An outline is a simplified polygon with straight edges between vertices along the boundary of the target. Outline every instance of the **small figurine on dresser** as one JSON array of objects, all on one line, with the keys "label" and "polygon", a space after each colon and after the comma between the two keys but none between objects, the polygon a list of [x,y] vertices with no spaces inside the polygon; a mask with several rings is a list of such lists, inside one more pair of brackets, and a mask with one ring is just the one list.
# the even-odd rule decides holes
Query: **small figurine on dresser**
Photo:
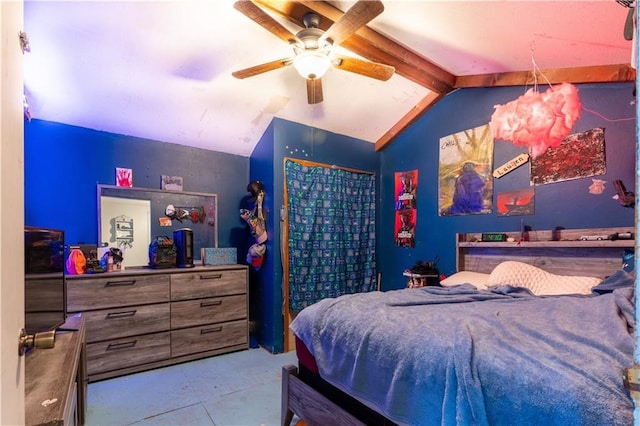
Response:
[{"label": "small figurine on dresser", "polygon": [[100,265],[103,271],[110,272],[122,269],[122,263],[124,259],[123,254],[121,249],[112,247],[106,252],[105,252],[100,260]]},{"label": "small figurine on dresser", "polygon": [[247,255],[247,262],[257,271],[261,268],[266,250],[266,242],[268,238],[268,234],[266,228],[266,222],[263,210],[263,203],[265,194],[264,189],[264,185],[259,181],[251,181],[247,187],[247,191],[251,194],[247,201],[247,209],[240,209],[240,216],[249,226],[252,237],[255,239],[255,243],[250,246]]}]

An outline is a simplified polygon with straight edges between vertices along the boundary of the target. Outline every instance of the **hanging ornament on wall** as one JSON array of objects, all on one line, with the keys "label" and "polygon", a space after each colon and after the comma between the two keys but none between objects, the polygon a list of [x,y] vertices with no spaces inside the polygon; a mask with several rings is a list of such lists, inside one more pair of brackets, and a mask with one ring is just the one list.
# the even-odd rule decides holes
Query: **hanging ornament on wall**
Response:
[{"label": "hanging ornament on wall", "polygon": [[529,89],[526,93],[515,100],[503,105],[496,105],[490,123],[494,138],[512,141],[516,146],[527,146],[533,159],[550,148],[559,146],[564,138],[569,135],[571,129],[580,116],[581,105],[576,87],[568,82],[551,87],[544,92],[538,92],[536,88]]}]

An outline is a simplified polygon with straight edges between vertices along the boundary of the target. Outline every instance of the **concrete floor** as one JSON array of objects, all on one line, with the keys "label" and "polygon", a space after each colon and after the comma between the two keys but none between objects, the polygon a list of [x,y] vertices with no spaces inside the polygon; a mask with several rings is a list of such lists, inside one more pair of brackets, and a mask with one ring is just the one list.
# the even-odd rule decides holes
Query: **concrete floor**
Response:
[{"label": "concrete floor", "polygon": [[209,358],[93,383],[88,386],[87,426],[106,425],[216,425],[268,426],[280,424],[281,369],[284,365],[297,363],[294,352],[274,355],[263,349],[259,348]]}]

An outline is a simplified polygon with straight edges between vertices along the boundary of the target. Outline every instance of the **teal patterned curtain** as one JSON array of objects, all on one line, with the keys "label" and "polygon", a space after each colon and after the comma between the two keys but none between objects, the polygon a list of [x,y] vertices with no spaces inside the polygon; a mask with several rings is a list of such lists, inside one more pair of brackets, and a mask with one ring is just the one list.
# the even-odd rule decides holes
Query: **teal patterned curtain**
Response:
[{"label": "teal patterned curtain", "polygon": [[285,164],[286,193],[288,218],[288,270],[289,304],[291,310],[296,312],[324,298],[376,290],[375,239],[375,175],[331,167],[311,165],[286,159]]}]

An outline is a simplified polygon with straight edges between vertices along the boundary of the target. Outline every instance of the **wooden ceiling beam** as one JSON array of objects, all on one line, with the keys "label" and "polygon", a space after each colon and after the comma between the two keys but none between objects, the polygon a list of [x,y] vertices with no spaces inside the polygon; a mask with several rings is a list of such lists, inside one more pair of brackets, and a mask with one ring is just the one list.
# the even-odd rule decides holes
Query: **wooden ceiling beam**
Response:
[{"label": "wooden ceiling beam", "polygon": [[[619,64],[617,65],[605,65],[569,68],[541,70],[537,76],[537,83],[541,85],[548,84],[559,84],[564,82],[576,84],[583,83],[624,82],[635,81],[637,71],[627,64]],[[511,72],[479,75],[461,76],[456,77],[455,88],[493,87],[527,85],[532,85],[536,83],[532,71],[522,71],[520,72]]]},{"label": "wooden ceiling beam", "polygon": [[444,95],[438,94],[434,92],[430,92],[417,104],[399,121],[380,138],[375,144],[375,150],[376,152],[380,151],[389,145],[390,145],[393,140],[399,134],[410,125],[424,113],[437,103]]}]

